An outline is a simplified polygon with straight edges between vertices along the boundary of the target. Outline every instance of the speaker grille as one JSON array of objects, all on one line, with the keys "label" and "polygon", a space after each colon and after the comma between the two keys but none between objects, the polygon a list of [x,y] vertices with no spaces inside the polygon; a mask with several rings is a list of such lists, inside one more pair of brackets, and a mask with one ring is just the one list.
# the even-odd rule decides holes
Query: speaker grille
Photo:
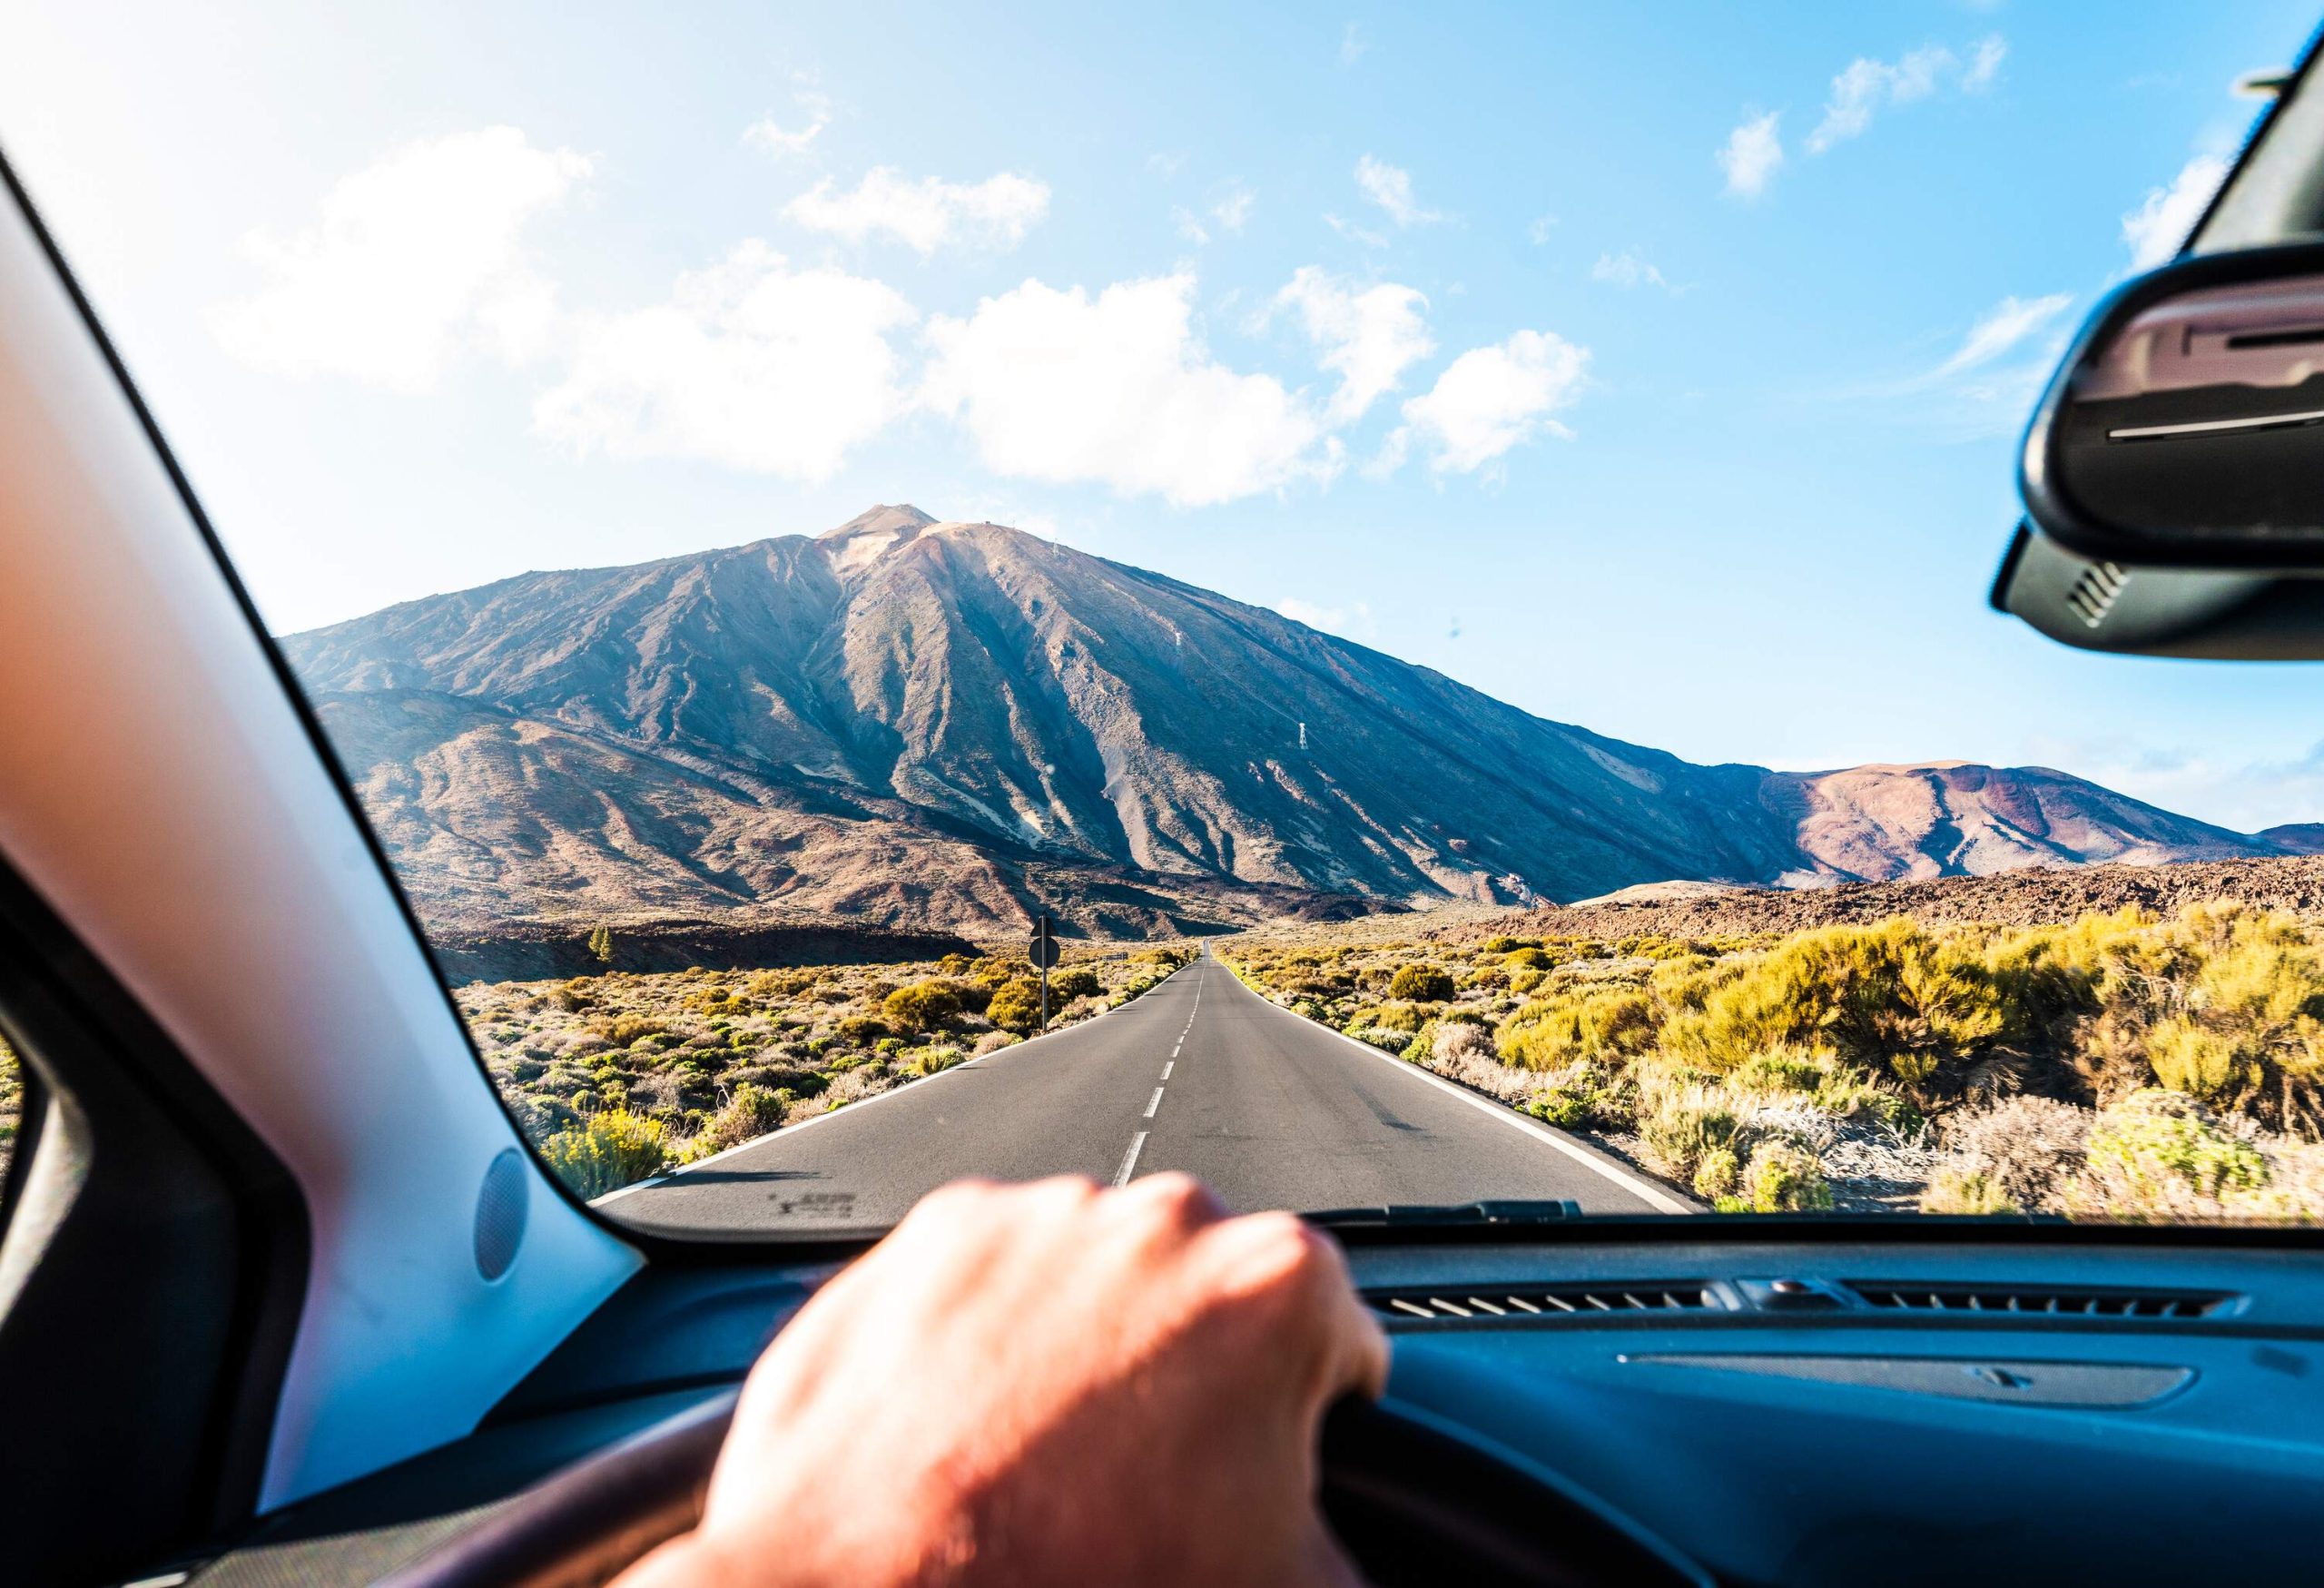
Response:
[{"label": "speaker grille", "polygon": [[527,1228],[530,1177],[520,1151],[509,1147],[496,1156],[486,1171],[478,1198],[474,1228],[474,1258],[480,1276],[488,1282],[497,1280],[510,1268],[517,1254]]}]

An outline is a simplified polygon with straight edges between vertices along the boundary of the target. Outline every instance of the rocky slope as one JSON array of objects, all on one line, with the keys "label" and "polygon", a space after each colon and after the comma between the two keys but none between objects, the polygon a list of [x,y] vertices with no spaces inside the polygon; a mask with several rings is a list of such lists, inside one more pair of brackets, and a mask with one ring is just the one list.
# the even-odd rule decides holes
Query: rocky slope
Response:
[{"label": "rocky slope", "polygon": [[424,912],[436,922],[796,913],[916,928],[1011,932],[1042,908],[1097,932],[1144,932],[1346,909],[1346,902],[1528,903],[1678,877],[1797,883],[1952,874],[2100,860],[2218,859],[2280,852],[2270,843],[2189,821],[2054,772],[1939,764],[1807,774],[1704,765],[1533,716],[1433,673],[1212,593],[990,524],[937,523],[911,508],[877,508],[837,529],[625,567],[541,573],[402,605],[282,642]]}]

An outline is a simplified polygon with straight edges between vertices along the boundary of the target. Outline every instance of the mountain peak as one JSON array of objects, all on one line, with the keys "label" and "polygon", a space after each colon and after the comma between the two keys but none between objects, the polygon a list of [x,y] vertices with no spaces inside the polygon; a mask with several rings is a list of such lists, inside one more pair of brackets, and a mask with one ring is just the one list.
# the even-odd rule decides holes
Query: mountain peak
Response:
[{"label": "mountain peak", "polygon": [[913,541],[937,521],[914,506],[903,505],[876,505],[842,525],[818,537],[816,541],[829,549],[832,571],[843,577],[866,568],[891,552]]},{"label": "mountain peak", "polygon": [[911,504],[884,505],[875,504],[847,522],[817,537],[822,542],[840,541],[864,535],[916,531],[938,521],[931,516]]}]

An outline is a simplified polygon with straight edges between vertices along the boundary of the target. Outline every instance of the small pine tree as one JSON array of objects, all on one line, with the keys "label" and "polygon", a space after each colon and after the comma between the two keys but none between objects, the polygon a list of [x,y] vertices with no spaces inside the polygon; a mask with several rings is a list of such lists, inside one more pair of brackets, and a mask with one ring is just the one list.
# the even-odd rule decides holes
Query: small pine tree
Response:
[{"label": "small pine tree", "polygon": [[612,935],[606,926],[600,924],[589,935],[586,944],[589,953],[601,964],[610,965],[614,956],[614,946]]}]

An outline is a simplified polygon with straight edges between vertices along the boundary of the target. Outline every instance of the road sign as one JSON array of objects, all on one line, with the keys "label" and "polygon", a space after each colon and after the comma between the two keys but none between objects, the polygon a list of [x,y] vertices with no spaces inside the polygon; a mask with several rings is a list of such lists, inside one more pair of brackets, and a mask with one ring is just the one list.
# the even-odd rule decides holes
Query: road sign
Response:
[{"label": "road sign", "polygon": [[1044,913],[1037,918],[1029,948],[1029,959],[1040,970],[1040,1031],[1045,1032],[1049,1016],[1049,971],[1058,962],[1061,950],[1051,930],[1049,914]]}]

